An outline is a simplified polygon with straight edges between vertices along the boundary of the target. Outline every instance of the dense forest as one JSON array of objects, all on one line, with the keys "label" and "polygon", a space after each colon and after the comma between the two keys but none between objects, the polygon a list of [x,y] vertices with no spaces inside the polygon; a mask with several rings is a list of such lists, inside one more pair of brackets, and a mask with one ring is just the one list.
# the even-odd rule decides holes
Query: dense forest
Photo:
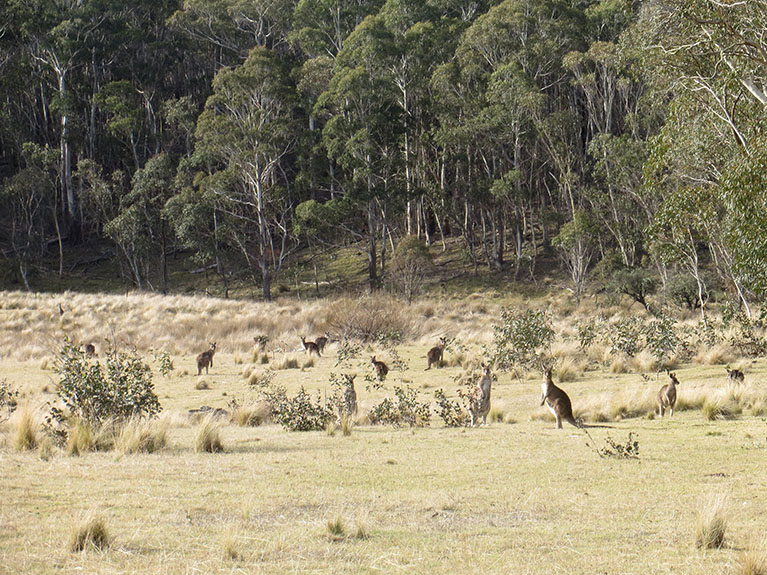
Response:
[{"label": "dense forest", "polygon": [[272,281],[299,250],[323,250],[356,243],[366,252],[370,290],[382,284],[397,245],[408,237],[436,247],[459,240],[470,266],[509,271],[515,279],[535,274],[536,260],[546,249],[557,252],[579,299],[590,273],[609,275],[640,302],[655,284],[687,294],[689,306],[703,311],[714,289],[747,313],[767,290],[767,142],[763,132],[767,99],[767,0],[134,0],[1,0],[0,5],[0,257],[28,290],[41,269],[61,274],[72,254],[84,250],[119,261],[124,278],[138,289],[169,291],[168,256],[181,250],[228,281],[246,277],[270,299]]}]

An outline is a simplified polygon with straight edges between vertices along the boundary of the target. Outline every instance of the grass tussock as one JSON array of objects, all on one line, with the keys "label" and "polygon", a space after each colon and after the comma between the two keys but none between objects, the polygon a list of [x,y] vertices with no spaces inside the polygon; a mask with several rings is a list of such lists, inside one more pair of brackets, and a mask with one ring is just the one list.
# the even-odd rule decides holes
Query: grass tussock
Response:
[{"label": "grass tussock", "polygon": [[723,547],[728,523],[728,504],[727,497],[723,495],[718,495],[709,499],[699,511],[695,525],[695,543],[697,547],[704,549],[717,549]]},{"label": "grass tussock", "polygon": [[767,539],[763,538],[756,544],[750,544],[747,548],[742,550],[738,557],[736,574],[741,575],[767,575]]},{"label": "grass tussock", "polygon": [[235,424],[241,427],[256,427],[268,422],[271,417],[271,410],[269,406],[266,402],[260,401],[261,402],[247,404],[239,406],[232,412],[231,421]]},{"label": "grass tussock", "polygon": [[694,359],[696,363],[703,365],[725,365],[733,363],[737,359],[734,351],[731,346],[724,344],[720,344],[709,347],[704,347],[699,350]]},{"label": "grass tussock", "polygon": [[231,534],[224,538],[223,546],[224,558],[230,561],[240,561],[244,558],[239,546],[237,534]]},{"label": "grass tussock", "polygon": [[221,436],[221,425],[217,418],[212,415],[208,415],[201,421],[195,440],[195,451],[199,453],[216,453],[223,452],[224,448]]},{"label": "grass tussock", "polygon": [[42,461],[48,461],[54,457],[55,453],[55,447],[52,441],[49,437],[45,436],[38,444],[38,455]]},{"label": "grass tussock", "polygon": [[315,359],[311,356],[305,360],[302,365],[301,369],[306,369],[311,368],[315,366]]},{"label": "grass tussock", "polygon": [[723,401],[716,399],[711,399],[707,398],[704,402],[701,409],[704,417],[707,421],[724,420],[729,420],[734,419],[742,413],[742,408],[738,402],[732,400],[728,401]]},{"label": "grass tussock", "polygon": [[564,357],[557,366],[556,371],[557,376],[560,383],[570,382],[575,381],[583,375],[583,369],[582,365],[571,357]]},{"label": "grass tussock", "polygon": [[299,360],[294,355],[290,354],[284,356],[278,360],[272,363],[272,367],[274,370],[278,370],[299,369],[300,367]]},{"label": "grass tussock", "polygon": [[195,384],[194,389],[199,391],[202,390],[207,390],[211,389],[209,383],[205,380],[200,380]]},{"label": "grass tussock", "polygon": [[25,406],[20,409],[15,421],[12,443],[14,448],[18,451],[29,451],[37,448],[39,441],[38,435],[39,433],[39,424],[33,410],[29,406]]},{"label": "grass tussock", "polygon": [[346,529],[342,519],[339,515],[334,518],[330,519],[326,522],[326,530],[327,536],[330,541],[339,541],[345,539]]},{"label": "grass tussock", "polygon": [[609,365],[609,370],[611,374],[624,374],[629,372],[630,370],[628,363],[625,358],[621,357],[613,358]]},{"label": "grass tussock", "polygon": [[97,427],[95,427],[87,422],[78,418],[74,418],[69,421],[69,426],[65,448],[65,452],[69,455],[74,456],[78,456],[91,451],[109,451],[115,448],[117,437],[116,427],[113,422],[107,422]]},{"label": "grass tussock", "polygon": [[326,309],[326,324],[331,332],[337,334],[342,339],[359,340],[365,342],[374,342],[383,334],[399,333],[402,338],[408,338],[416,336],[416,322],[409,310],[396,300],[378,295],[374,297],[356,298],[341,298],[330,303]]},{"label": "grass tussock", "polygon": [[72,552],[80,552],[89,549],[95,549],[101,551],[107,550],[110,546],[112,541],[103,518],[96,516],[92,516],[87,518],[83,521],[73,526],[70,533],[67,545],[68,550]]},{"label": "grass tussock", "polygon": [[343,436],[347,437],[351,435],[355,424],[353,419],[350,415],[346,415],[341,418],[340,428]]},{"label": "grass tussock", "polygon": [[116,449],[123,454],[148,453],[153,453],[161,450],[167,445],[168,437],[168,433],[170,425],[168,420],[152,420],[136,418],[127,421],[121,426],[116,441]]},{"label": "grass tussock", "polygon": [[629,363],[632,371],[636,373],[651,373],[659,371],[661,367],[659,360],[647,349],[641,351],[631,358]]},{"label": "grass tussock", "polygon": [[504,422],[505,418],[505,413],[503,409],[499,407],[492,407],[488,415],[488,420],[492,423]]}]

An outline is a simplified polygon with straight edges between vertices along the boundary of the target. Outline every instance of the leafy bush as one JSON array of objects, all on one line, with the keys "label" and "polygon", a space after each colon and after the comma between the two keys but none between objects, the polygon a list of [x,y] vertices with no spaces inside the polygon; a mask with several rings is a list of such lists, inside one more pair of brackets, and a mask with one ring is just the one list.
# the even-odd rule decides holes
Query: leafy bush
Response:
[{"label": "leafy bush", "polygon": [[679,305],[692,311],[700,307],[700,303],[698,295],[698,285],[694,278],[688,275],[677,274],[669,278],[667,285],[667,292],[670,299]]},{"label": "leafy bush", "polygon": [[429,425],[431,412],[429,403],[418,401],[419,392],[407,385],[403,387],[395,386],[393,391],[396,398],[386,398],[372,409],[369,414],[370,422],[399,426],[405,423],[411,427],[423,427]]},{"label": "leafy bush", "polygon": [[532,367],[541,363],[544,359],[554,337],[554,332],[551,326],[549,317],[541,310],[531,310],[524,312],[516,312],[508,308],[502,308],[501,313],[501,323],[493,326],[494,336],[494,343],[493,362],[501,369],[508,369],[514,366]]},{"label": "leafy bush", "polygon": [[767,354],[767,341],[764,337],[757,333],[753,322],[749,317],[744,314],[738,314],[732,322],[736,328],[736,332],[730,339],[730,344],[739,350],[741,354],[747,357],[759,357]]},{"label": "leafy bush", "polygon": [[621,319],[609,330],[608,335],[612,352],[621,352],[632,358],[641,348],[641,339],[643,327],[640,319],[634,315],[629,317]]},{"label": "leafy bush", "polygon": [[448,399],[443,390],[439,389],[434,392],[437,405],[437,414],[443,421],[446,427],[466,427],[470,421],[469,415],[462,407],[460,402]]},{"label": "leafy bush", "polygon": [[8,383],[7,380],[0,380],[0,422],[7,420],[16,409],[18,404],[18,400],[19,392]]},{"label": "leafy bush", "polygon": [[577,322],[576,327],[577,327],[579,346],[582,351],[586,351],[601,335],[601,325],[604,320],[602,317],[584,322]]},{"label": "leafy bush", "polygon": [[170,355],[167,351],[152,351],[155,360],[158,364],[158,369],[161,374],[166,377],[175,369],[173,363],[172,359]]},{"label": "leafy bush", "polygon": [[621,443],[614,440],[608,435],[605,439],[607,446],[598,450],[600,457],[607,457],[623,459],[639,459],[639,440],[634,436],[632,432],[629,432],[628,437],[625,443]]},{"label": "leafy bush", "polygon": [[288,396],[284,387],[275,385],[266,385],[260,391],[261,395],[270,405],[272,418],[284,428],[289,431],[309,431],[325,429],[328,422],[332,420],[334,416],[332,407],[323,401],[319,393],[314,402],[304,387],[293,397]]},{"label": "leafy bush", "polygon": [[657,286],[657,282],[650,272],[643,268],[623,268],[614,272],[611,278],[610,284],[613,290],[621,294],[629,296],[633,300],[643,305],[645,309],[650,310],[649,302],[647,301],[647,297],[655,292]]},{"label": "leafy bush", "polygon": [[88,360],[82,350],[66,338],[55,362],[54,369],[59,375],[58,395],[64,407],[52,406],[50,413],[51,418],[60,424],[65,424],[71,416],[97,427],[109,419],[119,421],[134,417],[144,417],[156,415],[161,409],[158,397],[154,392],[151,369],[135,352],[121,352],[111,345],[104,357],[104,362]]},{"label": "leafy bush", "polygon": [[647,346],[653,355],[659,362],[669,358],[669,356],[676,352],[682,342],[676,331],[676,321],[666,315],[661,315],[659,319],[651,321],[645,325],[643,330]]}]

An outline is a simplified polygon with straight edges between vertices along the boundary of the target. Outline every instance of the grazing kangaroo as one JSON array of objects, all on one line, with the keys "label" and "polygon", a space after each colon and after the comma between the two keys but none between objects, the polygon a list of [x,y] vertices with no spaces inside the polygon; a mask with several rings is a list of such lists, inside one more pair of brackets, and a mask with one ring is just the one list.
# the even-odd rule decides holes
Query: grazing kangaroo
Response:
[{"label": "grazing kangaroo", "polygon": [[216,343],[212,342],[210,345],[210,349],[199,354],[197,357],[198,377],[201,373],[202,368],[206,368],[206,374],[208,374],[209,367],[213,367],[213,359],[216,349]]},{"label": "grazing kangaroo", "polygon": [[469,408],[471,419],[471,427],[478,423],[480,418],[482,418],[482,425],[485,425],[487,416],[490,410],[490,401],[492,381],[492,375],[489,366],[483,365],[483,375],[476,387],[469,403]]},{"label": "grazing kangaroo", "polygon": [[443,355],[447,342],[446,338],[440,336],[440,344],[430,349],[427,353],[427,366],[426,370],[429,370],[433,364],[439,368],[441,363],[443,359]]},{"label": "grazing kangaroo", "polygon": [[87,343],[84,348],[85,356],[88,358],[94,357],[96,355],[95,346],[91,343]]},{"label": "grazing kangaroo", "polygon": [[664,415],[666,407],[670,409],[669,417],[673,416],[674,407],[677,399],[677,392],[676,387],[680,383],[673,372],[668,372],[669,378],[669,383],[661,387],[657,395],[657,401],[659,409],[659,415],[662,419]]},{"label": "grazing kangaroo", "polygon": [[338,422],[340,423],[344,416],[349,416],[356,417],[358,411],[356,390],[355,392],[354,383],[355,375],[344,374],[344,384],[346,388],[344,391],[343,398],[337,407],[337,414]]},{"label": "grazing kangaroo", "polygon": [[374,366],[378,380],[383,381],[386,377],[389,371],[388,366],[384,362],[376,360],[375,356],[371,356],[371,364]]},{"label": "grazing kangaroo", "polygon": [[734,369],[730,370],[728,366],[727,368],[728,380],[732,383],[740,384],[744,383],[744,374],[740,369]]},{"label": "grazing kangaroo", "polygon": [[318,344],[315,342],[305,340],[305,337],[302,336],[301,339],[304,350],[311,356],[312,353],[315,353],[319,358],[321,355],[320,350]]},{"label": "grazing kangaroo", "polygon": [[329,341],[329,335],[327,331],[323,336],[316,338],[315,342],[318,348],[320,353],[324,352],[325,347]]},{"label": "grazing kangaroo", "polygon": [[541,407],[545,403],[556,419],[557,428],[561,429],[563,420],[576,427],[582,427],[575,419],[573,415],[571,401],[566,392],[554,384],[552,378],[552,367],[547,367],[544,372],[544,376],[542,386],[542,392]]}]

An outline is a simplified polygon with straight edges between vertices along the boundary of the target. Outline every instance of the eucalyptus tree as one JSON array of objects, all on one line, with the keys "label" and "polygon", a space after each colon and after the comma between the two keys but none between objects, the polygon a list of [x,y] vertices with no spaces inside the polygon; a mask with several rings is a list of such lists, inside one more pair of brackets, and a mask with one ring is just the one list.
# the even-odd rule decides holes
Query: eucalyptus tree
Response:
[{"label": "eucalyptus tree", "polygon": [[270,300],[272,275],[281,268],[287,256],[296,246],[291,231],[290,218],[293,201],[290,192],[290,180],[286,160],[292,152],[298,130],[294,93],[284,65],[273,51],[262,47],[255,47],[241,66],[220,70],[214,79],[213,90],[197,123],[195,153],[204,168],[198,179],[198,189],[221,196],[221,208],[240,223],[233,239],[248,263],[259,270],[264,299]]},{"label": "eucalyptus tree", "polygon": [[330,156],[338,163],[344,173],[338,175],[343,194],[355,203],[365,216],[366,226],[369,286],[372,291],[378,288],[378,242],[381,241],[381,268],[385,266],[385,247],[393,211],[397,206],[403,187],[398,128],[401,124],[397,117],[399,113],[389,65],[394,48],[392,35],[382,18],[368,16],[349,36],[335,61],[332,80],[328,89],[320,98],[318,103],[327,118],[323,131],[323,142]]}]

